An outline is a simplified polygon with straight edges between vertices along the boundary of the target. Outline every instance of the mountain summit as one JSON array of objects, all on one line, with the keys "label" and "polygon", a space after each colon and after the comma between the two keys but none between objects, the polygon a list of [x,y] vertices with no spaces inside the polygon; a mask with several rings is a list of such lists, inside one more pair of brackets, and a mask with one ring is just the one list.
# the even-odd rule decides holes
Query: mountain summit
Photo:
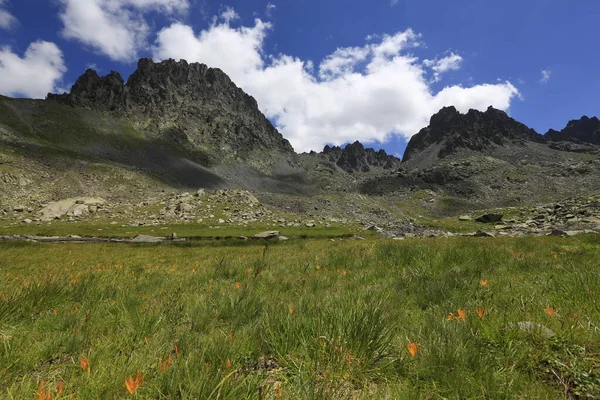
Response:
[{"label": "mountain summit", "polygon": [[419,153],[419,157],[440,159],[465,150],[480,152],[486,152],[498,147],[504,147],[514,145],[521,145],[529,141],[543,143],[547,140],[532,129],[508,116],[504,111],[498,110],[490,106],[484,113],[473,109],[462,115],[454,106],[442,108],[439,112],[431,117],[429,126],[423,129],[411,138],[403,157],[404,162],[414,159]]},{"label": "mountain summit", "polygon": [[120,74],[113,71],[102,78],[93,69],[88,69],[76,82],[69,93],[59,95],[49,94],[46,99],[62,104],[106,112],[134,120],[137,128],[153,136],[157,136],[194,149],[200,149],[212,154],[216,158],[231,158],[249,161],[259,167],[276,159],[292,159],[295,155],[292,147],[261,112],[255,99],[236,86],[224,72],[216,68],[210,68],[203,64],[169,60],[156,63],[148,58],[139,60],[137,69],[125,83]]}]

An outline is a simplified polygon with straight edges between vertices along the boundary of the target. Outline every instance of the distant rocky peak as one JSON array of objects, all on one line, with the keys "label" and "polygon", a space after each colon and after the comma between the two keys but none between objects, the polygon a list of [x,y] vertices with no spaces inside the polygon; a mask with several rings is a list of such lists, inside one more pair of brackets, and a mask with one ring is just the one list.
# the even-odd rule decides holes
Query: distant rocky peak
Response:
[{"label": "distant rocky peak", "polygon": [[491,106],[484,112],[472,109],[465,114],[460,113],[454,106],[447,106],[431,117],[429,126],[423,129],[411,138],[404,155],[403,162],[416,158],[418,154],[424,151],[435,152],[435,154],[429,154],[428,161],[432,162],[434,158],[439,159],[464,150],[480,152],[490,150],[497,146],[506,146],[522,144],[527,141],[544,142],[544,138],[532,129],[508,116],[504,111],[496,109]]},{"label": "distant rocky peak", "polygon": [[350,173],[355,172],[367,172],[374,168],[380,168],[389,169],[399,166],[400,160],[396,157],[389,155],[382,149],[376,151],[372,148],[365,148],[363,144],[356,140],[354,143],[350,143],[343,147],[326,145],[323,150],[322,154],[328,156],[329,161],[334,163],[343,170]]},{"label": "distant rocky peak", "polygon": [[584,115],[579,120],[572,120],[568,122],[565,128],[560,131],[557,131],[552,129],[547,132],[545,136],[550,140],[557,142],[562,141],[600,145],[600,120],[596,117],[590,118]]},{"label": "distant rocky peak", "polygon": [[102,77],[89,68],[76,82],[70,92],[59,95],[49,94],[47,100],[76,107],[112,113],[116,117],[136,118],[144,121],[143,126],[150,135],[184,143],[189,147],[202,149],[211,152],[220,159],[228,156],[234,159],[250,160],[257,166],[274,164],[277,157],[264,158],[264,152],[283,154],[282,159],[286,162],[296,156],[292,147],[261,112],[255,99],[236,86],[222,70],[199,63],[189,63],[184,60],[176,61],[171,59],[155,63],[151,58],[143,58],[138,61],[137,68],[125,82],[116,71]]}]

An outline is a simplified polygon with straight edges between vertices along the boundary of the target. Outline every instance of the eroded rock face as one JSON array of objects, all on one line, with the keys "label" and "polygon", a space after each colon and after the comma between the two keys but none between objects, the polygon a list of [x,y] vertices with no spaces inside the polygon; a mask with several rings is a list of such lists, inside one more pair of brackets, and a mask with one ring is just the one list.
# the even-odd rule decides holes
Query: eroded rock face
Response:
[{"label": "eroded rock face", "polygon": [[378,168],[391,169],[400,165],[400,161],[398,158],[387,154],[383,149],[376,151],[372,148],[366,148],[358,141],[357,141],[342,148],[338,146],[325,146],[323,153],[332,162],[345,171],[350,173],[355,172],[367,172],[373,168]]},{"label": "eroded rock face", "polygon": [[560,131],[552,130],[552,129],[547,132],[545,136],[550,140],[557,142],[564,141],[578,143],[585,143],[597,145],[600,145],[600,120],[596,117],[589,118],[584,115],[581,119],[569,121],[566,127]]},{"label": "eroded rock face", "polygon": [[282,159],[289,162],[293,161],[295,154],[292,147],[261,112],[255,99],[236,86],[223,71],[198,63],[169,60],[156,63],[147,58],[139,60],[137,70],[131,75],[126,84],[116,71],[102,78],[90,68],[77,80],[70,93],[60,95],[48,94],[47,99],[63,104],[108,112],[116,116],[138,119],[140,128],[153,136],[166,141],[196,149],[200,148],[212,153],[216,159],[225,156],[246,161],[255,161],[257,165],[273,163]]},{"label": "eroded rock face", "polygon": [[462,150],[470,150],[480,152],[493,149],[494,147],[501,146],[521,145],[528,141],[540,143],[545,143],[546,139],[532,129],[508,116],[505,112],[489,107],[484,113],[473,109],[465,114],[458,112],[454,106],[444,108],[431,117],[429,126],[423,129],[411,138],[403,157],[403,162],[411,160],[424,150],[435,145],[436,156],[440,159]]}]

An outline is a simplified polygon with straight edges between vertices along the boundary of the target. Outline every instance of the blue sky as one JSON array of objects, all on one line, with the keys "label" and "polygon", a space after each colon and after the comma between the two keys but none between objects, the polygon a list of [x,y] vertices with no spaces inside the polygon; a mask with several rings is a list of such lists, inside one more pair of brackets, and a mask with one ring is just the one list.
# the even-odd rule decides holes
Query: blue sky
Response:
[{"label": "blue sky", "polygon": [[102,74],[116,69],[126,78],[135,69],[137,57],[182,58],[223,68],[239,86],[257,98],[261,108],[298,150],[319,149],[326,143],[340,144],[357,139],[392,153],[402,153],[408,139],[427,123],[429,116],[444,105],[454,104],[462,111],[494,105],[543,134],[550,128],[561,129],[569,119],[600,114],[600,57],[596,43],[600,37],[600,2],[593,0],[571,1],[541,0],[491,2],[486,0],[450,1],[385,0],[305,1],[290,0],[213,2],[206,0],[0,0],[0,94],[42,98],[46,92],[67,89],[88,66],[93,66]]}]

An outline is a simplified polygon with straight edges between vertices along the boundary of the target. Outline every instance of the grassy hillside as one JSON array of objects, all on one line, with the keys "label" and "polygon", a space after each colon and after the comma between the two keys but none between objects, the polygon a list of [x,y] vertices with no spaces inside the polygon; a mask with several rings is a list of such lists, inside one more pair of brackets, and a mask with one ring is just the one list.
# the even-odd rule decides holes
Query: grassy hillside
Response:
[{"label": "grassy hillside", "polygon": [[[471,239],[440,239],[394,242],[372,239],[365,241],[300,240],[269,245],[207,242],[153,245],[48,245],[25,243],[0,243],[0,389],[2,399],[30,399],[48,393],[56,398],[93,399],[135,398],[142,399],[275,399],[404,399],[473,398],[508,399],[597,398],[600,394],[600,309],[596,300],[600,297],[600,237],[583,236],[575,238]],[[131,376],[130,384],[131,396],[124,382]]]}]

